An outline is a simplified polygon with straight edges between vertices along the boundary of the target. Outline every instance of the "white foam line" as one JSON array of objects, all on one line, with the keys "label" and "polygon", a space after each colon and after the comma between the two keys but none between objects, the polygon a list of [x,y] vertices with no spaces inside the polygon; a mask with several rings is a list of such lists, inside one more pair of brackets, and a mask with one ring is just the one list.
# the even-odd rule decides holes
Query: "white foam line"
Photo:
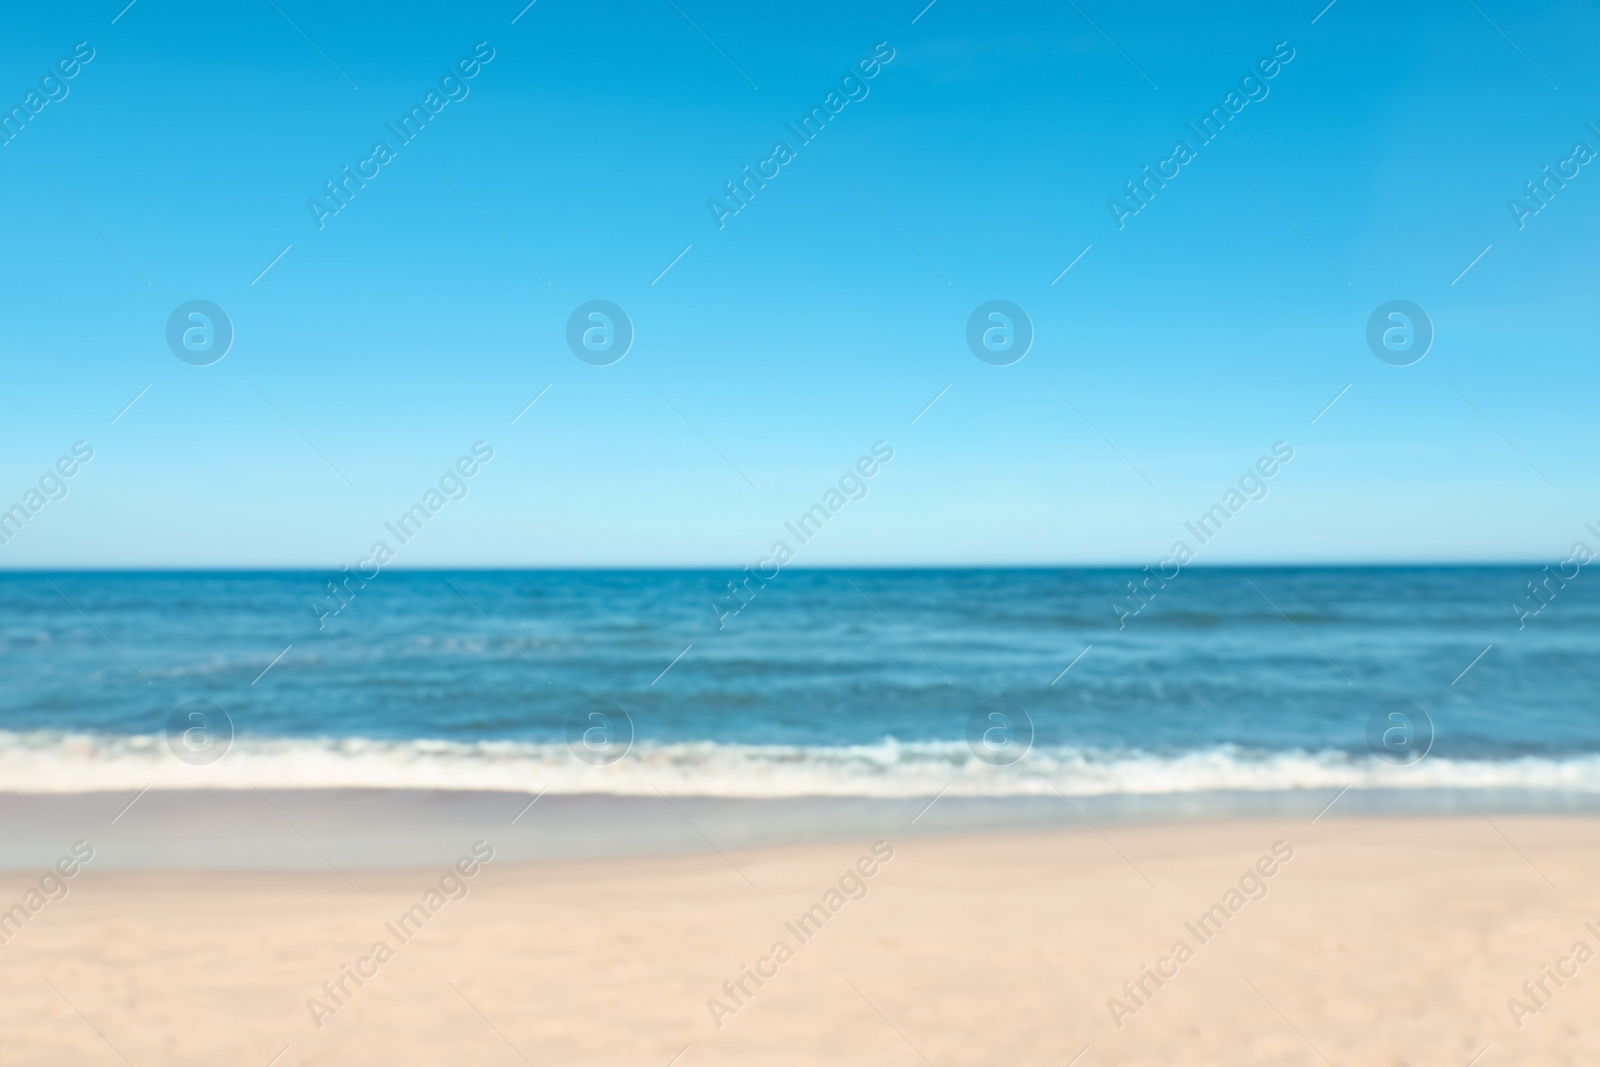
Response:
[{"label": "white foam line", "polygon": [[198,790],[373,788],[527,793],[529,782],[544,783],[541,795],[579,794],[702,796],[733,798],[827,796],[909,800],[937,797],[1036,797],[1053,795],[1060,781],[1070,796],[1171,795],[1223,790],[1257,792],[1368,790],[1535,789],[1600,798],[1600,753],[1493,760],[1456,760],[1435,756],[1403,768],[1340,750],[1262,752],[1224,745],[1172,755],[1036,744],[1025,763],[999,769],[974,758],[964,738],[835,746],[643,741],[601,776],[559,740],[462,742],[439,739],[396,741],[352,737],[295,739],[237,735],[226,759],[200,768],[172,760],[162,734],[106,735],[0,731],[0,777],[9,792],[34,794]]}]

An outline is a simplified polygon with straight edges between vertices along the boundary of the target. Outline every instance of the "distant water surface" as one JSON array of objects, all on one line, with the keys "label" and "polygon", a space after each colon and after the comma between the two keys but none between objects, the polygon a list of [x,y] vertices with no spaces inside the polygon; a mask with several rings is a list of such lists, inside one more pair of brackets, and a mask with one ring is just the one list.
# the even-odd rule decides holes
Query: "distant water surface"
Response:
[{"label": "distant water surface", "polygon": [[[39,792],[142,788],[381,786],[639,794],[902,796],[1103,794],[1318,787],[1525,787],[1600,794],[1600,580],[1581,574],[1520,626],[1514,609],[1540,568],[1188,568],[1117,625],[1133,573],[1116,569],[790,570],[751,594],[738,614],[727,614],[729,571],[384,572],[320,622],[309,600],[332,608],[323,573],[8,573],[0,577],[0,791]],[[1426,759],[1408,767],[1373,758],[1367,720],[1382,703],[1403,698],[1426,710],[1436,735]],[[224,708],[237,734],[221,760],[197,767],[173,757],[165,732],[174,709],[197,698]],[[975,758],[968,732],[974,712],[996,699],[1012,702],[1032,722],[1033,744],[1021,762],[999,767]],[[635,736],[625,758],[598,766],[573,757],[569,719],[592,699],[624,709]]]}]

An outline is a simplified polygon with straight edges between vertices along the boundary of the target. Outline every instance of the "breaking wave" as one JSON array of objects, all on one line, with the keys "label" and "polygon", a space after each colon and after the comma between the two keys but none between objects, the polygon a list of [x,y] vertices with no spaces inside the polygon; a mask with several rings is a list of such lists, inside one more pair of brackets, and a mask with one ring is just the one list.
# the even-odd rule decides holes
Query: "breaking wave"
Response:
[{"label": "breaking wave", "polygon": [[0,732],[0,792],[61,793],[138,789],[361,788],[463,790],[764,798],[808,796],[899,798],[938,795],[978,797],[1140,795],[1219,791],[1269,791],[1318,788],[1498,788],[1600,793],[1600,755],[1492,760],[1429,757],[1412,766],[1396,766],[1341,750],[1267,751],[1224,745],[1171,754],[1041,745],[1013,766],[998,767],[979,761],[962,741],[882,741],[871,744],[831,746],[641,741],[618,761],[597,767],[581,760],[564,744],[511,741],[237,738],[225,756],[210,765],[194,766],[175,757],[163,736]]}]

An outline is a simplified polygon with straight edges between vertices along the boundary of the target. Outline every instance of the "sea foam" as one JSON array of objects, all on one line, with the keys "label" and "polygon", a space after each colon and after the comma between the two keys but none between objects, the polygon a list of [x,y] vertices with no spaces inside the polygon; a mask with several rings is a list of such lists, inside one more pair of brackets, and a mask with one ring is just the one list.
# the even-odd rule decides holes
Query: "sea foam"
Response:
[{"label": "sea foam", "polygon": [[1017,764],[999,768],[974,758],[963,741],[881,741],[873,744],[822,746],[640,741],[616,763],[598,767],[577,759],[564,743],[536,742],[237,737],[225,757],[205,767],[183,763],[169,751],[162,736],[0,731],[0,792],[57,793],[152,789],[384,788],[765,798],[808,796],[894,798],[943,795],[979,797],[1150,795],[1226,790],[1263,791],[1322,788],[1392,789],[1505,788],[1600,793],[1600,756],[1474,760],[1433,757],[1401,767],[1339,750],[1270,752],[1223,744],[1187,752],[1104,751],[1072,746],[1038,746]]}]

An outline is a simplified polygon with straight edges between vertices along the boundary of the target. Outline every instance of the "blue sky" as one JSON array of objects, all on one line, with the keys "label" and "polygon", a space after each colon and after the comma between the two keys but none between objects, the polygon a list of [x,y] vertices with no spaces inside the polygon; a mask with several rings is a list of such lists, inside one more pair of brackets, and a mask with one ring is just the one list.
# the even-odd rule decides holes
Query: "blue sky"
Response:
[{"label": "blue sky", "polygon": [[[477,440],[496,456],[397,559],[397,566],[740,564],[754,560],[876,440],[890,442],[896,457],[810,547],[801,563],[1144,563],[1156,558],[1278,440],[1296,456],[1204,552],[1200,562],[1556,559],[1600,512],[1593,449],[1595,226],[1600,219],[1600,166],[1587,165],[1519,230],[1506,202],[1581,141],[1600,151],[1600,84],[1590,54],[1600,15],[1576,2],[1529,10],[1489,0],[1402,11],[1363,0],[1272,6],[915,3],[773,9],[696,0],[585,4],[335,5],[121,1],[38,6],[10,14],[0,49],[0,101],[13,108],[85,40],[95,54],[0,150],[0,186],[8,206],[0,323],[0,508],[11,506],[79,439],[96,455],[0,552],[0,567],[337,565],[354,561]],[[1106,203],[1159,159],[1283,41],[1295,57],[1120,230]],[[1427,358],[1406,368],[1380,362],[1364,342],[1368,314],[1397,297],[1424,307],[1437,333]],[[1036,331],[1031,352],[1008,368],[981,363],[964,341],[968,314],[992,298],[1024,307]],[[236,334],[226,358],[205,368],[179,361],[164,340],[169,314],[196,298],[225,308]],[[567,317],[592,298],[623,306],[637,335],[624,360],[596,368],[567,350]],[[788,128],[884,41],[894,54],[819,137],[802,147]],[[386,130],[482,41],[494,54],[409,145]],[[782,138],[796,156],[720,230],[707,201]],[[384,138],[394,158],[320,230],[306,202]]]}]

